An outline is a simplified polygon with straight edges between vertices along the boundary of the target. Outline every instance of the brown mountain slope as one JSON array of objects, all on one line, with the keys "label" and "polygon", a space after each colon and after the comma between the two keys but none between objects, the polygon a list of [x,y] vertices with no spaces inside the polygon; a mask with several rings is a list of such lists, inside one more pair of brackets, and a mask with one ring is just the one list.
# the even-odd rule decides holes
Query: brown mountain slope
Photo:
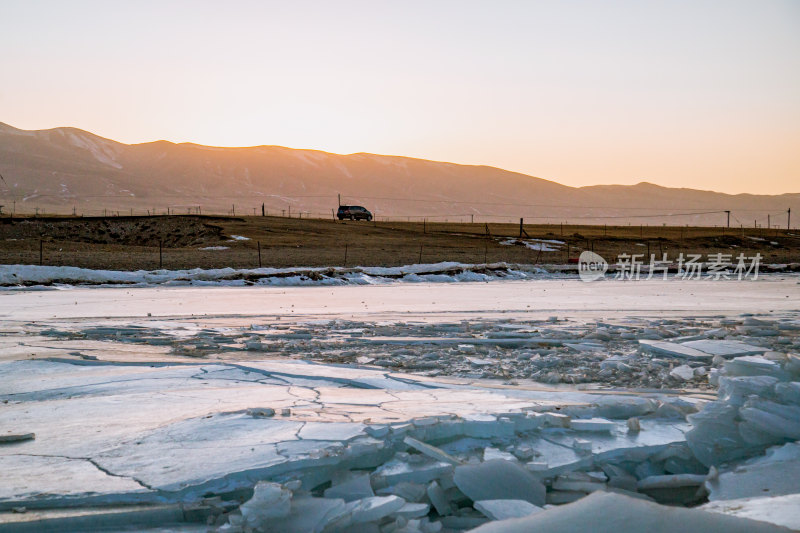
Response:
[{"label": "brown mountain slope", "polygon": [[490,220],[524,218],[541,221],[603,222],[718,224],[725,218],[723,214],[642,218],[646,216],[731,209],[735,220],[749,221],[776,212],[775,224],[782,222],[778,214],[791,206],[800,211],[800,194],[775,196],[733,195],[687,189],[672,189],[648,184],[575,188],[538,178],[494,168],[363,153],[344,155],[274,146],[223,148],[160,141],[130,146],[70,127],[27,132],[0,123],[0,172],[7,183],[0,183],[0,203],[23,213],[36,209],[67,213],[75,207],[77,211],[95,215],[104,209],[125,211],[151,209],[184,212],[201,207],[202,211],[224,213],[235,205],[238,212],[246,213],[265,204],[268,211],[300,211],[329,217],[340,193],[344,203],[361,203],[381,216],[404,217],[411,216],[466,219],[471,215]]}]

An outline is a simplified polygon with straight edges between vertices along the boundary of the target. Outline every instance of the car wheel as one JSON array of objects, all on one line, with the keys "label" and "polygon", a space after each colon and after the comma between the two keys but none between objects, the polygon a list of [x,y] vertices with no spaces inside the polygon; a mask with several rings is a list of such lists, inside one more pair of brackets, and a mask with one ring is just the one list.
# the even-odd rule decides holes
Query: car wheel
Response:
[{"label": "car wheel", "polygon": [[369,222],[372,221],[372,216],[369,216],[365,219]]}]

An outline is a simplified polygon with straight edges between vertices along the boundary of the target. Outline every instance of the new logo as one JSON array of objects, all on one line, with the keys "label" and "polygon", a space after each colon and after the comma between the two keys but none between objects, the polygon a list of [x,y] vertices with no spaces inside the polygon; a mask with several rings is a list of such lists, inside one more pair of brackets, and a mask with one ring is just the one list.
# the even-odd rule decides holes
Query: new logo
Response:
[{"label": "new logo", "polygon": [[595,281],[603,277],[608,269],[608,264],[602,256],[590,251],[584,251],[579,255],[578,268],[580,278],[585,282]]}]

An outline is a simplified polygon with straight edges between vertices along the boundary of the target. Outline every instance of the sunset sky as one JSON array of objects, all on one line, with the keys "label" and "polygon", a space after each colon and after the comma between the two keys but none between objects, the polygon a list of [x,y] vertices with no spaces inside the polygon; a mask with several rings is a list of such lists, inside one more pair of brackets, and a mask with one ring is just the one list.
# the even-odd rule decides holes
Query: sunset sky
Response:
[{"label": "sunset sky", "polygon": [[800,192],[800,1],[482,1],[154,1],[0,0],[0,121],[26,130],[72,125],[128,144],[163,139],[224,146],[271,144],[344,153],[369,152],[502,167],[575,186],[648,181],[668,186],[757,193]]}]

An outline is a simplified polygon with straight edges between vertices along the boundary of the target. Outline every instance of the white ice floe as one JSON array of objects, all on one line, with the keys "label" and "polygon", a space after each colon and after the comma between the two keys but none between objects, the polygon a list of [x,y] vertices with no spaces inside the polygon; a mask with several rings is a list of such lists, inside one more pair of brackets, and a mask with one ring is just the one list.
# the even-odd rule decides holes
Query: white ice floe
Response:
[{"label": "white ice floe", "polygon": [[656,354],[704,362],[712,361],[713,355],[703,351],[677,343],[664,341],[657,341],[645,339],[640,339],[638,342],[643,350]]},{"label": "white ice floe", "polygon": [[711,502],[700,507],[704,511],[726,514],[774,524],[794,530],[800,530],[800,494],[796,493],[783,496],[771,496],[748,498],[732,500],[723,500]]},{"label": "white ice floe", "polygon": [[573,503],[546,510],[528,517],[492,522],[475,529],[473,533],[498,533],[571,532],[615,533],[628,532],[669,533],[684,533],[688,531],[711,533],[778,533],[786,530],[773,524],[731,516],[706,512],[700,510],[663,506],[643,500],[612,493],[596,492]]},{"label": "white ice floe", "polygon": [[614,423],[608,420],[600,418],[593,418],[589,419],[572,419],[570,422],[570,428],[580,431],[595,432],[607,432],[613,430],[616,426]]},{"label": "white ice floe", "polygon": [[674,377],[683,381],[687,381],[694,378],[694,369],[688,365],[681,365],[674,368],[670,371],[670,376]]},{"label": "white ice floe", "polygon": [[518,499],[527,501],[534,505],[541,506],[545,504],[545,487],[530,473],[522,467],[511,462],[500,459],[494,459],[478,464],[463,465],[456,467],[454,474],[454,481],[459,490],[474,501],[505,499]]},{"label": "white ice floe", "polygon": [[[547,274],[546,270],[529,265],[511,265],[503,263],[484,265],[443,262],[432,264],[409,265],[401,267],[329,267],[236,269],[232,268],[212,269],[132,271],[93,270],[74,267],[41,266],[33,265],[0,265],[0,287],[21,287],[59,285],[89,285],[108,286],[112,285],[149,286],[155,285],[186,286],[220,285],[227,286],[262,285],[268,286],[351,285],[364,285],[394,282],[462,282],[535,279]],[[200,250],[215,251],[229,249],[225,246],[208,246]]]},{"label": "white ice floe", "polygon": [[719,355],[726,358],[751,355],[762,354],[769,349],[747,344],[743,342],[734,340],[704,340],[698,340],[683,342],[682,345],[699,350],[712,355]]},{"label": "white ice floe", "polygon": [[715,478],[709,480],[706,484],[710,493],[709,499],[713,501],[720,500],[730,500],[763,496],[780,496],[790,494],[800,493],[800,443],[790,443],[783,446],[770,449],[765,456],[752,459],[728,471],[722,472]]}]

